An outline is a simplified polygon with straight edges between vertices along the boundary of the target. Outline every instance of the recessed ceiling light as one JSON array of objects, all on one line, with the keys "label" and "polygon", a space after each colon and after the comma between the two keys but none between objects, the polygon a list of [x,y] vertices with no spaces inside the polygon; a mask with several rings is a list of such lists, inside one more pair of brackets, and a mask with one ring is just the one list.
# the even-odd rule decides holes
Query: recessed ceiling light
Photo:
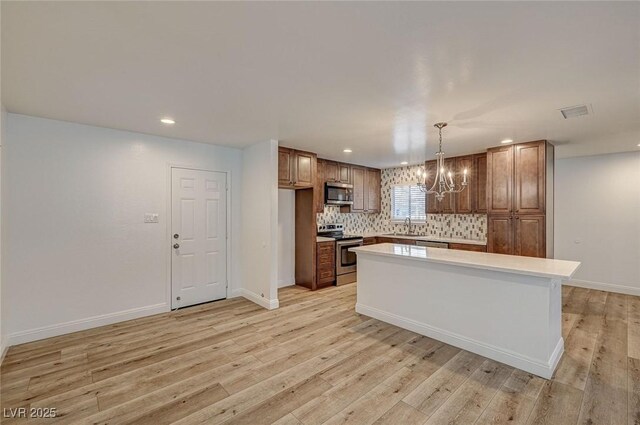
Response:
[{"label": "recessed ceiling light", "polygon": [[352,153],[352,150],[348,148],[347,148],[342,151],[345,153]]},{"label": "recessed ceiling light", "polygon": [[402,160],[401,165],[406,165],[409,163],[407,161],[403,161]]},{"label": "recessed ceiling light", "polygon": [[504,139],[506,140],[502,140],[501,143],[504,144],[508,144],[513,142],[513,140],[511,139]]},{"label": "recessed ceiling light", "polygon": [[636,146],[640,147],[640,143]]},{"label": "recessed ceiling light", "polygon": [[161,121],[161,123],[170,125],[175,124],[175,120],[174,120],[170,118],[163,118],[159,121]]}]

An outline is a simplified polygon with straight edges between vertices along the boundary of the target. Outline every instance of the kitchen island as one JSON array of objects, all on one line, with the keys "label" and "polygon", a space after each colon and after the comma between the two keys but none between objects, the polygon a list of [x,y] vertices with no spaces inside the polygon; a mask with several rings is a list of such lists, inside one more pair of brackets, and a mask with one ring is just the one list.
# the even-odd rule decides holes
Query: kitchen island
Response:
[{"label": "kitchen island", "polygon": [[570,279],[579,266],[579,262],[443,249],[385,243],[350,249],[358,254],[357,312],[444,342],[546,378],[551,377],[563,353],[561,298],[561,281]]}]

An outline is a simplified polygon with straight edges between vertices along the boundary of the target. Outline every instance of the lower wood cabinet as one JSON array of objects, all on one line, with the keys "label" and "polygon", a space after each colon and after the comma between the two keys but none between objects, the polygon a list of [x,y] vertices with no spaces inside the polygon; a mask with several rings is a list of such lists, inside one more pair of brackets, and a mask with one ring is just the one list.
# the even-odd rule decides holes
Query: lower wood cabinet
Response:
[{"label": "lower wood cabinet", "polygon": [[466,244],[458,243],[449,243],[449,249],[453,249],[469,251],[480,252],[487,252],[487,246],[485,245]]},{"label": "lower wood cabinet", "polygon": [[363,239],[363,245],[370,245],[377,244],[377,238],[375,237],[366,237],[364,238]]},{"label": "lower wood cabinet", "polygon": [[487,228],[488,234],[488,240],[487,251],[493,253],[527,256],[545,258],[546,256],[546,224],[544,215],[519,215],[489,215]]},{"label": "lower wood cabinet", "polygon": [[316,288],[313,289],[334,285],[335,280],[335,263],[336,257],[335,244],[334,240],[329,242],[317,242],[316,259],[316,272],[317,276],[316,281]]},{"label": "lower wood cabinet", "polygon": [[416,240],[398,238],[388,237],[376,237],[376,243],[390,243],[397,244],[412,245],[416,245]]}]

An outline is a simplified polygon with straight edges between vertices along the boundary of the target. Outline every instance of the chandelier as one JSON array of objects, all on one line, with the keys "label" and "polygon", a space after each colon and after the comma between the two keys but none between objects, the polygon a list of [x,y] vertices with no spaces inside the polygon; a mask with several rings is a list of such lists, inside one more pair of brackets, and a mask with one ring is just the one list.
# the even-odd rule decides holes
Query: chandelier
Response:
[{"label": "chandelier", "polygon": [[458,193],[463,191],[468,185],[467,178],[468,170],[465,168],[463,172],[463,180],[459,186],[454,182],[451,170],[446,170],[444,164],[444,153],[442,150],[442,129],[448,125],[445,121],[434,125],[439,131],[439,150],[436,154],[436,173],[433,185],[429,188],[427,184],[428,174],[426,169],[419,169],[417,173],[418,181],[417,185],[421,191],[427,194],[435,194],[437,201],[442,201],[446,193]]}]

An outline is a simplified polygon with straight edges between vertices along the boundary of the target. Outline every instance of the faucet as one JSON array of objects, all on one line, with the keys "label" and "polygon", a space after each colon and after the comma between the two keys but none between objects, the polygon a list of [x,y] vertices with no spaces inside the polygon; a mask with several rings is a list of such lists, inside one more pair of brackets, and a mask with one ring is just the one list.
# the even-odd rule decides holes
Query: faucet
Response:
[{"label": "faucet", "polygon": [[407,216],[404,221],[404,225],[407,226],[407,234],[411,234],[413,233],[412,228],[411,216]]}]

